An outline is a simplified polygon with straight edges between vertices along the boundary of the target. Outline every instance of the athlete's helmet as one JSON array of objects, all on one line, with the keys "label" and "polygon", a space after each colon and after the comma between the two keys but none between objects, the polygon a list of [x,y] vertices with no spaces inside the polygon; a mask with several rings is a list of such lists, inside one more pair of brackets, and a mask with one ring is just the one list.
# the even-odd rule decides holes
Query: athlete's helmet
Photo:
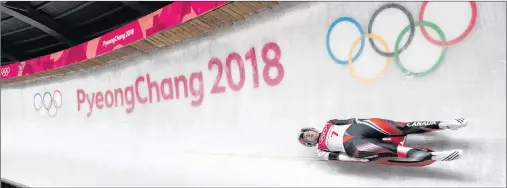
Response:
[{"label": "athlete's helmet", "polygon": [[298,137],[299,142],[303,145],[309,147],[313,147],[317,145],[318,144],[318,140],[314,141],[309,141],[304,139],[304,132],[309,131],[315,131],[316,133],[320,133],[317,129],[310,127],[305,127],[300,130]]}]

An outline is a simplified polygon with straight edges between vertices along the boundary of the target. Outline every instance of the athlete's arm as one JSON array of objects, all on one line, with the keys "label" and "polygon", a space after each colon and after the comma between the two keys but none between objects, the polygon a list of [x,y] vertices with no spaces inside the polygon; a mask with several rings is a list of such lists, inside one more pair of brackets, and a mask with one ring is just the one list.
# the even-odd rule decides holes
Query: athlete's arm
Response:
[{"label": "athlete's arm", "polygon": [[315,155],[316,155],[316,158],[320,160],[328,160],[347,161],[354,161],[363,162],[367,162],[370,160],[366,159],[362,159],[349,156],[346,154],[342,152],[331,152],[322,150],[318,150]]},{"label": "athlete's arm", "polygon": [[345,125],[353,123],[356,121],[356,118],[352,118],[348,119],[332,119],[327,122],[327,123],[331,123],[335,125]]},{"label": "athlete's arm", "polygon": [[442,123],[442,121],[411,121],[407,122],[391,120],[390,119],[386,119],[376,118],[388,122],[389,122],[400,127],[423,127],[437,129],[439,128],[440,123]]},{"label": "athlete's arm", "polygon": [[320,160],[337,160],[338,158],[339,152],[331,152],[320,150],[319,150],[315,153],[315,157]]}]

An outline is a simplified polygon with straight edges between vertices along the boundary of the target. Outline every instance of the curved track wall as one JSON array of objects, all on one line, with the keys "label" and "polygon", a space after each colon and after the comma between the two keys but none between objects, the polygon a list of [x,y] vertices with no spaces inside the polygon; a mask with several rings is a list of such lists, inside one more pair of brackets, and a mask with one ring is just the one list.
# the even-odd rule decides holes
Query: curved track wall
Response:
[{"label": "curved track wall", "polygon": [[[169,186],[182,185],[387,186],[505,186],[505,116],[506,74],[505,70],[506,22],[505,2],[476,4],[477,15],[473,16],[470,3],[429,3],[424,12],[425,25],[430,37],[439,38],[430,26],[439,27],[447,40],[453,39],[465,31],[471,18],[476,18],[473,27],[463,39],[446,47],[430,43],[421,32],[419,22],[421,3],[400,3],[414,21],[413,37],[409,40],[410,26],[401,37],[400,33],[410,22],[399,9],[389,8],[379,13],[372,22],[371,27],[376,46],[383,50],[382,38],[390,52],[410,41],[404,49],[387,58],[376,52],[368,39],[361,40],[361,32],[351,23],[356,21],[364,33],[368,33],[370,19],[383,3],[310,2],[284,2],[272,10],[265,11],[231,27],[183,42],[175,46],[85,72],[24,84],[3,86],[1,119],[2,177],[30,186]],[[297,144],[296,134],[299,128],[309,126],[322,127],[329,118],[366,117],[376,116],[404,121],[449,119],[456,115],[469,118],[470,126],[458,131],[446,131],[409,137],[408,145],[422,145],[437,149],[463,148],[466,153],[461,160],[438,163],[424,168],[384,166],[313,161],[313,150]],[[441,63],[432,72],[407,76],[396,62],[400,62],[408,71],[419,72],[431,68],[437,60]],[[343,17],[352,22],[335,23]],[[354,61],[348,65],[342,61],[348,58]]]}]

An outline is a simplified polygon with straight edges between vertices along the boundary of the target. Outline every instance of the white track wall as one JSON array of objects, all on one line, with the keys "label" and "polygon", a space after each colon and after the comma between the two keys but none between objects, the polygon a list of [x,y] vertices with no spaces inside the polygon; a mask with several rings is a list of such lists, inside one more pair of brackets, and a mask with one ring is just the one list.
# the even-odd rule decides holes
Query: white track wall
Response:
[{"label": "white track wall", "polygon": [[[366,34],[370,16],[384,3],[294,2],[283,2],[278,6],[214,33],[185,41],[177,45],[148,54],[116,62],[109,67],[18,85],[3,86],[1,93],[1,171],[2,177],[30,186],[164,186],[189,185],[382,186],[505,186],[506,90],[505,48],[506,44],[506,3],[478,3],[478,15],[475,27],[463,41],[449,47],[441,64],[435,72],[423,77],[410,78],[402,73],[392,57],[383,77],[372,83],[358,83],[351,75],[347,66],[334,63],[326,48],[326,35],[332,23],[339,17],[349,16],[357,20]],[[388,166],[312,161],[314,148],[303,148],[297,141],[297,132],[301,127],[312,126],[321,128],[330,118],[367,117],[373,116],[403,121],[420,120],[441,120],[461,116],[469,119],[469,126],[458,131],[445,131],[409,137],[408,146],[423,145],[437,150],[463,148],[466,155],[458,161],[438,162],[425,168]],[[470,17],[470,5],[466,3],[429,3],[424,18],[439,25],[448,39],[454,38],[464,31]],[[437,60],[442,48],[428,43],[417,26],[412,42],[399,58],[411,70],[427,69]],[[373,32],[385,39],[391,52],[395,45],[396,37],[409,22],[403,13],[394,9],[388,9],[378,15],[373,25]],[[360,36],[354,25],[342,23],[332,30],[330,40],[330,49],[339,59],[346,59],[353,41]],[[377,54],[366,39],[362,55],[352,64],[360,77],[371,77],[380,71],[386,59]],[[227,81],[226,58],[236,52],[244,64],[244,85],[233,92]],[[55,96],[55,102],[64,101],[54,118],[43,108],[37,112],[34,108],[34,94],[60,90],[63,97]],[[266,83],[263,70],[276,54],[283,69],[283,76],[271,86]],[[210,94],[218,73],[216,64],[210,67],[209,61],[216,57],[221,61],[223,72],[219,85],[225,86],[225,93]],[[253,55],[246,57],[250,49],[254,49],[258,68],[258,87],[254,87]],[[416,21],[421,3],[400,3],[409,10]],[[240,80],[238,64],[233,60],[230,66],[233,84],[237,84]],[[148,81],[163,85],[159,102],[156,89],[148,89]],[[185,98],[184,82],[175,85],[174,80],[183,75],[187,80],[188,94]],[[175,90],[170,101],[169,88],[179,88],[179,99]],[[272,68],[267,72],[274,78],[281,73]],[[55,113],[54,105],[48,112]]]}]

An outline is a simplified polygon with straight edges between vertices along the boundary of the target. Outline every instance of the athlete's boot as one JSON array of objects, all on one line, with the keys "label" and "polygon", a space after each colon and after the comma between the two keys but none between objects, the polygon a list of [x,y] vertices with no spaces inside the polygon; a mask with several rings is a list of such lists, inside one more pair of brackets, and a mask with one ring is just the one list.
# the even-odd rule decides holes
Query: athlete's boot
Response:
[{"label": "athlete's boot", "polygon": [[454,149],[456,150],[445,151],[431,152],[432,156],[432,160],[441,161],[448,161],[455,160],[461,157],[463,153],[464,152],[460,149]]},{"label": "athlete's boot", "polygon": [[457,130],[461,128],[466,126],[468,122],[466,119],[457,117],[452,120],[448,121],[443,121],[439,123],[439,127],[442,129],[446,129]]}]

